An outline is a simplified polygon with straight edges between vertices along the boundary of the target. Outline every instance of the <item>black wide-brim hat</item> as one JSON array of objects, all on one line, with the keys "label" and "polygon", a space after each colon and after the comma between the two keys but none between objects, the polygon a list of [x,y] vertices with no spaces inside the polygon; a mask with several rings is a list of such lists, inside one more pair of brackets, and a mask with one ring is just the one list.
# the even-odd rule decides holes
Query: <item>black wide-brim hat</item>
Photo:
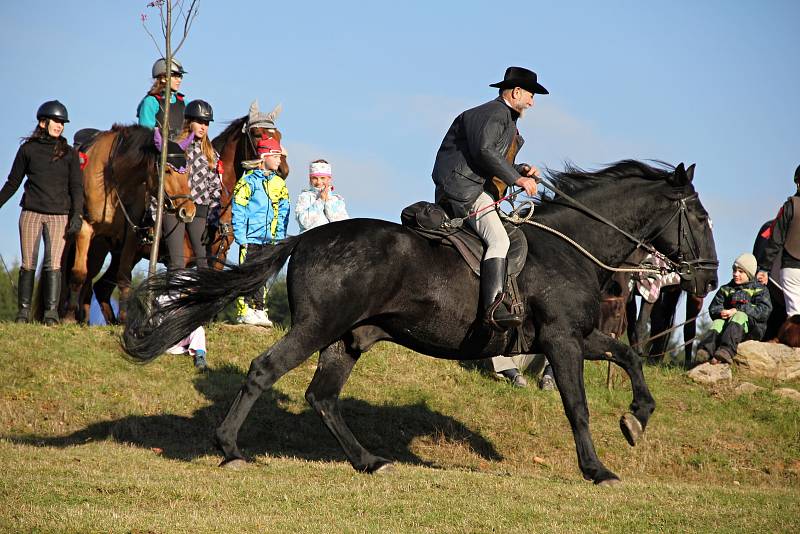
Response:
[{"label": "black wide-brim hat", "polygon": [[538,82],[536,73],[530,70],[520,67],[512,67],[506,69],[503,81],[492,84],[489,86],[504,89],[508,89],[516,87],[520,87],[536,94],[549,94],[549,91],[540,84]]}]

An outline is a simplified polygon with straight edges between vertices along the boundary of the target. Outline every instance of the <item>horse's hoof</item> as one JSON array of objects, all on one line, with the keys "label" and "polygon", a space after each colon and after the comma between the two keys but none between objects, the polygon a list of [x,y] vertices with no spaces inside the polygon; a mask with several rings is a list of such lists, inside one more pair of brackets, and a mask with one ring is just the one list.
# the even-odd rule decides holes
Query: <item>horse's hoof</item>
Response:
[{"label": "horse's hoof", "polygon": [[610,478],[604,480],[597,483],[598,486],[605,487],[610,487],[619,485],[623,484],[619,478]]},{"label": "horse's hoof", "polygon": [[246,468],[248,463],[244,460],[239,458],[235,458],[231,460],[225,460],[220,463],[219,467],[226,469],[235,470],[240,470]]},{"label": "horse's hoof", "polygon": [[625,438],[631,446],[635,446],[637,442],[641,437],[644,431],[642,426],[638,419],[631,413],[627,412],[620,418],[620,428]]},{"label": "horse's hoof", "polygon": [[394,472],[394,466],[390,461],[379,466],[370,472],[373,474],[388,474]]}]

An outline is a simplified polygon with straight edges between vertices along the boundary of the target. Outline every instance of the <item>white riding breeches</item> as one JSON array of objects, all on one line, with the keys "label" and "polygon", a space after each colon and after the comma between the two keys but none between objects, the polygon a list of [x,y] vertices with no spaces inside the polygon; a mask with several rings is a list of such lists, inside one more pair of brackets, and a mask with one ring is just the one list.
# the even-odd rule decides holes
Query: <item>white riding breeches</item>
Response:
[{"label": "white riding breeches", "polygon": [[472,206],[471,212],[479,211],[483,208],[487,208],[477,215],[468,219],[470,225],[482,239],[486,247],[483,259],[502,258],[506,258],[510,245],[510,241],[508,235],[496,210],[492,205],[494,201],[485,191],[476,200]]},{"label": "white riding breeches", "polygon": [[787,318],[800,313],[800,269],[794,268],[782,268],[780,271],[780,286],[784,293]]}]

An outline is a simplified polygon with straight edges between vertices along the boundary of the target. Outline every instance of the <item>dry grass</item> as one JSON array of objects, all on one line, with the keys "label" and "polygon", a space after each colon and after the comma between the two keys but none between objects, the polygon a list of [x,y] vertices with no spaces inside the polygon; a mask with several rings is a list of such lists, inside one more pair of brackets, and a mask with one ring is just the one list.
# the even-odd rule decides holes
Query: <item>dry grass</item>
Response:
[{"label": "dry grass", "polygon": [[387,476],[362,476],[351,470],[338,446],[302,398],[317,363],[312,357],[261,397],[242,429],[239,444],[255,462],[242,472],[220,471],[210,436],[239,387],[251,359],[278,338],[255,329],[214,326],[208,330],[212,373],[196,375],[188,358],[165,356],[144,367],[121,359],[114,328],[51,327],[0,324],[0,455],[0,531],[125,532],[287,531],[418,532],[557,531],[797,531],[800,527],[800,412],[796,403],[764,393],[737,398],[731,386],[710,390],[692,384],[677,370],[649,367],[645,372],[658,405],[642,444],[630,449],[618,429],[618,419],[631,400],[627,381],[605,390],[605,364],[585,364],[594,439],[601,459],[626,482],[620,488],[600,489],[582,480],[576,464],[573,440],[557,395],[514,389],[451,362],[434,360],[393,345],[382,344],[361,359],[343,393],[343,411],[356,436],[373,452],[397,460],[395,471]]}]

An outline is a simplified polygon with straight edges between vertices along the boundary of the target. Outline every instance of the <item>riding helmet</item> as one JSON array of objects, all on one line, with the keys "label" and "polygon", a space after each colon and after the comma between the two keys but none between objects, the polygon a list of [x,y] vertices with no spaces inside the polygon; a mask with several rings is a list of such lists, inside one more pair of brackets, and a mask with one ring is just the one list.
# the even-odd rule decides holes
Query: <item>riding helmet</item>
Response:
[{"label": "riding helmet", "polygon": [[192,101],[187,104],[184,113],[184,117],[187,119],[199,119],[211,122],[213,121],[213,110],[209,103],[203,100],[198,99]]},{"label": "riding helmet", "polygon": [[[152,77],[155,78],[166,75],[166,61],[164,58],[160,58],[153,64],[152,71]],[[171,72],[174,74],[178,74],[182,75],[186,73],[182,66],[180,62],[174,58],[172,58],[172,67]]]},{"label": "riding helmet", "polygon": [[67,109],[62,103],[57,100],[44,102],[37,110],[37,120],[42,120],[48,118],[61,120],[65,123],[69,122]]}]

